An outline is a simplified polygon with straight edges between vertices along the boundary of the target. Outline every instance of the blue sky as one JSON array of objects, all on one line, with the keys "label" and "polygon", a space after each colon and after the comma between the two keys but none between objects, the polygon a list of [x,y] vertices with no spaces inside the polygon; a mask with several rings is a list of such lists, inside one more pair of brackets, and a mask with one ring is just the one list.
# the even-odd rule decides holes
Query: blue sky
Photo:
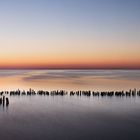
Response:
[{"label": "blue sky", "polygon": [[[139,44],[140,36],[140,0],[0,0],[0,16],[1,20],[0,25],[0,41],[2,42],[0,45],[1,49],[5,55],[15,55],[22,52],[20,51],[24,48],[22,56],[20,59],[22,60],[26,55],[26,53],[30,55],[32,50],[35,46],[34,54],[41,56],[46,54],[51,55],[56,54],[58,57],[64,53],[68,53],[66,48],[71,48],[70,54],[73,54],[75,49],[79,50],[83,50],[86,54],[87,57],[91,52],[100,53],[100,49],[107,50],[116,50],[116,52],[122,51],[123,46],[125,53],[121,55],[125,55],[127,49],[128,49],[128,54],[126,54],[126,58],[130,55],[131,49],[134,56],[139,54],[136,53],[140,50]],[[34,40],[36,45],[37,40],[44,42],[37,46],[33,44]],[[7,54],[6,50],[9,49],[8,48],[13,50]],[[90,44],[89,47],[85,45],[81,47],[81,44]],[[76,42],[70,46],[65,44],[69,44],[72,42]],[[25,46],[20,45],[19,41],[21,41]],[[107,41],[108,42],[115,42],[109,45],[108,45]],[[88,48],[89,52],[84,50],[84,48]],[[79,52],[77,60],[81,59],[79,58],[80,53]],[[102,40],[106,43],[100,44]],[[72,58],[68,57],[68,61]],[[119,42],[118,46],[115,45]],[[9,44],[6,44],[8,40]],[[104,53],[101,50],[101,54]],[[51,57],[47,58],[51,60]],[[56,50],[53,52],[54,48]],[[94,57],[90,59],[94,59]]]}]

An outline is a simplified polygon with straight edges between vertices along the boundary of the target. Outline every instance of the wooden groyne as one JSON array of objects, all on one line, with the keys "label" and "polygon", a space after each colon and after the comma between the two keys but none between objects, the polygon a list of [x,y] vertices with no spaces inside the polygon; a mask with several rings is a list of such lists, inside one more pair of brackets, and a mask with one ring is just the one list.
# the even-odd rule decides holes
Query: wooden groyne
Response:
[{"label": "wooden groyne", "polygon": [[89,96],[98,97],[134,97],[139,96],[140,98],[140,90],[137,90],[136,88],[128,90],[129,91],[120,90],[122,91],[99,91],[83,90],[78,90],[74,91],[74,90],[69,91],[63,90],[55,90],[49,91],[41,90],[35,91],[35,90],[30,88],[30,89],[26,91],[27,90],[23,90],[17,89],[19,90],[5,91],[0,91],[0,105],[7,106],[9,105],[9,97],[12,96],[33,96],[37,95],[42,96],[63,96],[67,95],[72,96],[84,96],[91,97]]},{"label": "wooden groyne", "polygon": [[35,90],[30,88],[29,90],[26,90],[28,91],[17,89],[19,90],[5,91],[0,91],[0,96],[8,95],[13,96],[26,96],[24,95],[30,96],[39,95],[50,96],[48,95],[54,96],[58,96],[56,95],[62,96],[66,95],[75,96],[73,95],[80,96],[103,96],[101,97],[105,96],[109,96],[111,97],[114,96],[118,96],[116,97],[121,96],[119,97],[127,96],[131,97],[136,96],[140,96],[140,90],[134,89],[136,88],[132,89],[131,89],[127,91],[122,90],[120,91],[99,91],[83,90],[79,90],[75,91],[73,90],[69,91],[63,90],[57,90],[49,91],[41,90],[35,91]]}]

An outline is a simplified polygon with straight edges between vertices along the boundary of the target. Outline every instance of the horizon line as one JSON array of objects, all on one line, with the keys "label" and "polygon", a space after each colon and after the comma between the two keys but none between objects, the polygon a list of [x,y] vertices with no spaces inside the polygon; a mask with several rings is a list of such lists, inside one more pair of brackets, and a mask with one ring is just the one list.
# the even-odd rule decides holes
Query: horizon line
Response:
[{"label": "horizon line", "polygon": [[140,70],[140,68],[122,68],[124,67],[116,68],[70,68],[72,67],[68,68],[58,68],[60,67],[56,68],[46,68],[48,67],[43,68],[37,67],[34,68],[30,67],[22,68],[18,68],[12,67],[14,68],[0,68],[0,70]]}]

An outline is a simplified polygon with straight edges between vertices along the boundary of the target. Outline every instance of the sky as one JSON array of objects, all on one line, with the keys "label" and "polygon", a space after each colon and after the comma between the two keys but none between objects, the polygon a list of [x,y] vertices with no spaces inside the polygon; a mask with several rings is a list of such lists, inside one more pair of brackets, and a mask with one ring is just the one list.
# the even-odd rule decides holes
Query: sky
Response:
[{"label": "sky", "polygon": [[136,69],[140,69],[140,0],[0,0],[0,68],[87,68],[96,69],[101,68],[106,69],[111,68]]}]

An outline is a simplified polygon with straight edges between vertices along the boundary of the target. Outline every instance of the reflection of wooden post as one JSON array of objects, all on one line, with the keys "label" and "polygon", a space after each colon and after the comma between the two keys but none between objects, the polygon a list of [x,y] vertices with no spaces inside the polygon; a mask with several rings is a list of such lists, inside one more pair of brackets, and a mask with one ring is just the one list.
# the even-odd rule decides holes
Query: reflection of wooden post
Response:
[{"label": "reflection of wooden post", "polygon": [[5,102],[5,96],[3,96],[3,102]]},{"label": "reflection of wooden post", "polygon": [[2,103],[2,98],[0,98],[0,106]]},{"label": "reflection of wooden post", "polygon": [[5,96],[3,96],[3,102],[2,100],[3,103],[3,107],[5,104]]},{"label": "reflection of wooden post", "polygon": [[5,104],[7,107],[9,104],[9,98],[8,97],[4,98],[6,97],[4,96],[0,98],[0,105],[3,105],[4,108]]},{"label": "reflection of wooden post", "polygon": [[9,100],[10,99],[6,98],[6,106],[10,105],[9,104]]}]

